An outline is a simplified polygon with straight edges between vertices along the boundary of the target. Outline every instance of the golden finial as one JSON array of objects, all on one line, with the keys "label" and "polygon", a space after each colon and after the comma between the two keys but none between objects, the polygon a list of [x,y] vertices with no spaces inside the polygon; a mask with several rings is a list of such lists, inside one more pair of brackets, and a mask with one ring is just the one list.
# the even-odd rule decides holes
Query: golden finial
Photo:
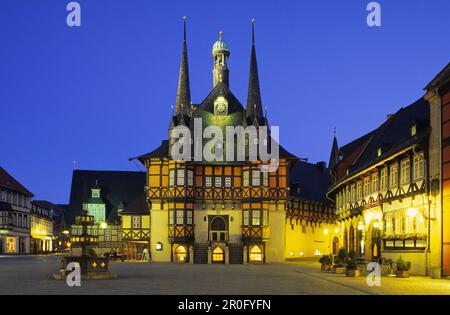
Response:
[{"label": "golden finial", "polygon": [[185,22],[187,18],[187,16],[184,16],[182,18]]},{"label": "golden finial", "polygon": [[223,32],[221,31],[219,31],[219,40],[223,40],[222,39]]},{"label": "golden finial", "polygon": [[255,22],[255,19],[253,17],[251,20],[252,24],[256,23]]}]

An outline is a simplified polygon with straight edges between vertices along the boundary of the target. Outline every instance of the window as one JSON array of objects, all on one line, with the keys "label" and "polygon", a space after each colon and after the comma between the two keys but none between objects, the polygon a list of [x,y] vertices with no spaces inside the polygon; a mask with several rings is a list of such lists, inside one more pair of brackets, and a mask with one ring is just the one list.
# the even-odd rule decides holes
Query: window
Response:
[{"label": "window", "polygon": [[231,183],[232,183],[231,177],[225,177],[225,186],[226,188],[230,188],[231,187]]},{"label": "window", "polygon": [[0,201],[2,201],[6,202],[7,198],[6,197],[6,191],[0,191]]},{"label": "window", "polygon": [[370,194],[370,177],[366,177],[365,179],[364,177],[364,196],[366,196]]},{"label": "window", "polygon": [[188,183],[188,186],[193,186],[193,172],[192,170],[188,170],[187,175],[188,175],[187,179]]},{"label": "window", "polygon": [[417,126],[415,125],[414,124],[411,128],[411,136],[415,136],[417,132]]},{"label": "window", "polygon": [[185,170],[183,170],[179,169],[178,171],[177,169],[177,185],[180,186],[184,186],[185,184]]},{"label": "window", "polygon": [[401,161],[401,183],[402,185],[409,184],[410,180],[410,163],[409,159],[404,159],[406,160]]},{"label": "window", "polygon": [[249,185],[249,171],[244,171],[243,174],[243,185],[244,187],[248,187]]},{"label": "window", "polygon": [[263,222],[262,222],[264,226],[268,226],[269,224],[269,211],[267,210],[263,210]]},{"label": "window", "polygon": [[184,225],[184,210],[177,210],[176,213],[176,224],[179,225]]},{"label": "window", "polygon": [[423,157],[423,154],[419,154],[414,156],[414,180],[420,180],[424,178],[424,175],[425,161]]},{"label": "window", "polygon": [[243,213],[243,224],[244,226],[248,226],[249,224],[249,212],[248,210],[244,210]]},{"label": "window", "polygon": [[174,225],[174,210],[169,210],[169,225]]},{"label": "window", "polygon": [[361,200],[362,198],[362,181],[358,181],[357,184],[356,192],[357,196],[357,200]]},{"label": "window", "polygon": [[206,187],[211,187],[212,185],[212,178],[210,177],[206,177],[205,180],[206,181],[205,184]]},{"label": "window", "polygon": [[378,173],[376,173],[372,175],[372,185],[371,192],[374,193],[378,192]]},{"label": "window", "polygon": [[219,188],[222,187],[222,178],[218,176],[219,177],[215,177],[215,187]]},{"label": "window", "polygon": [[398,186],[398,164],[395,164],[390,167],[390,189],[392,189]]},{"label": "window", "polygon": [[252,186],[260,186],[261,184],[261,177],[260,173],[261,174],[259,170],[253,170],[252,173]]},{"label": "window", "polygon": [[350,196],[351,202],[355,202],[356,200],[356,186],[353,184],[351,187],[351,198]]},{"label": "window", "polygon": [[253,210],[252,213],[252,224],[253,226],[257,226],[261,225],[260,214],[260,210]]},{"label": "window", "polygon": [[141,228],[141,217],[139,216],[133,216],[132,219],[132,227],[133,229],[137,229]]},{"label": "window", "polygon": [[387,167],[386,167],[382,169],[380,173],[380,191],[385,191],[387,187]]},{"label": "window", "polygon": [[174,172],[175,172],[174,170],[170,170],[169,173],[169,186],[174,186]]},{"label": "window", "polygon": [[377,155],[378,157],[382,155],[382,150],[383,149],[379,148],[377,150]]},{"label": "window", "polygon": [[250,250],[250,262],[262,262],[262,251],[260,246],[254,245],[256,246],[252,246]]},{"label": "window", "polygon": [[193,219],[193,212],[189,210],[185,213],[187,214],[186,219],[186,224],[188,225],[192,225]]},{"label": "window", "polygon": [[112,239],[112,235],[111,230],[107,229],[109,230],[105,230],[105,232],[104,237],[105,241],[111,241]]},{"label": "window", "polygon": [[268,187],[269,185],[269,172],[265,171],[267,172],[263,172],[263,186]]}]

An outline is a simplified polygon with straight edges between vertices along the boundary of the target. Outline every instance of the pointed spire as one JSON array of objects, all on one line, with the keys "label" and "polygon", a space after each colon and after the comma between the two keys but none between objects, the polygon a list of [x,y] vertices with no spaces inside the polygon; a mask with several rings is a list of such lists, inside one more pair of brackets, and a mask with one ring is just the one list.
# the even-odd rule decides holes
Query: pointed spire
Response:
[{"label": "pointed spire", "polygon": [[190,90],[189,76],[188,63],[187,49],[186,34],[186,16],[183,17],[184,29],[184,36],[182,54],[180,66],[179,73],[178,87],[176,100],[175,111],[174,116],[181,116],[185,115],[189,116],[190,114],[191,101]]},{"label": "pointed spire", "polygon": [[256,53],[255,45],[254,24],[256,20],[252,19],[252,45],[250,65],[249,84],[248,88],[247,111],[246,115],[247,119],[252,120],[256,119],[260,121],[263,117],[263,114],[261,98],[259,80]]},{"label": "pointed spire", "polygon": [[328,165],[330,170],[332,171],[339,161],[340,157],[339,149],[336,136],[336,128],[334,128],[334,134],[332,148],[330,155],[329,165]]}]

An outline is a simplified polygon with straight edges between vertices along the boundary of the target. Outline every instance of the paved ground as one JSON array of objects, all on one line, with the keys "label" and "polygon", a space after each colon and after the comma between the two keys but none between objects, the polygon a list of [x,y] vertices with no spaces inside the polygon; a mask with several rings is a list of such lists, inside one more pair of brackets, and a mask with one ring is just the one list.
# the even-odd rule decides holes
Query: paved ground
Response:
[{"label": "paved ground", "polygon": [[412,277],[408,279],[402,279],[382,278],[381,287],[368,287],[365,278],[347,278],[342,275],[323,273],[319,271],[320,267],[318,263],[312,262],[304,262],[274,265],[184,265],[160,263],[111,263],[111,271],[118,273],[118,279],[105,281],[83,281],[81,287],[68,287],[64,281],[50,280],[50,274],[58,270],[60,256],[39,256],[5,257],[0,256],[0,294],[154,294],[179,294],[183,295],[228,294],[236,295],[241,294],[266,294],[270,295],[285,294],[441,294],[450,294],[450,280],[434,280],[422,277]]}]

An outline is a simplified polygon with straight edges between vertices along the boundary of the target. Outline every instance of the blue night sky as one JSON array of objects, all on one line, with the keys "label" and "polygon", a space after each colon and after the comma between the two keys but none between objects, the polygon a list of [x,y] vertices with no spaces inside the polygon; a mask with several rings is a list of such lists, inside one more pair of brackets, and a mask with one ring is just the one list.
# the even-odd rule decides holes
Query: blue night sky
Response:
[{"label": "blue night sky", "polygon": [[280,141],[286,149],[313,162],[328,159],[335,125],[339,144],[344,144],[376,127],[384,121],[387,115],[423,96],[423,88],[449,61],[450,43],[449,0],[414,0],[379,1],[382,7],[382,28],[369,28],[366,23],[368,0],[312,1],[173,1],[123,0],[80,0],[82,11],[82,27],[73,29],[66,25],[66,6],[69,0],[0,0],[0,101],[1,125],[0,164],[34,193],[36,199],[47,199],[56,203],[68,203],[73,163],[80,169],[121,170],[144,170],[142,166],[127,160],[131,157],[151,151],[166,138],[171,108],[175,101],[182,40],[182,15],[188,16],[188,48],[192,98],[194,103],[200,103],[212,89],[212,64],[211,49],[220,29],[231,48],[230,67],[230,87],[242,104],[246,104],[251,38],[251,16],[256,19],[256,44],[263,103],[269,107],[269,120],[272,125],[280,125]]}]

